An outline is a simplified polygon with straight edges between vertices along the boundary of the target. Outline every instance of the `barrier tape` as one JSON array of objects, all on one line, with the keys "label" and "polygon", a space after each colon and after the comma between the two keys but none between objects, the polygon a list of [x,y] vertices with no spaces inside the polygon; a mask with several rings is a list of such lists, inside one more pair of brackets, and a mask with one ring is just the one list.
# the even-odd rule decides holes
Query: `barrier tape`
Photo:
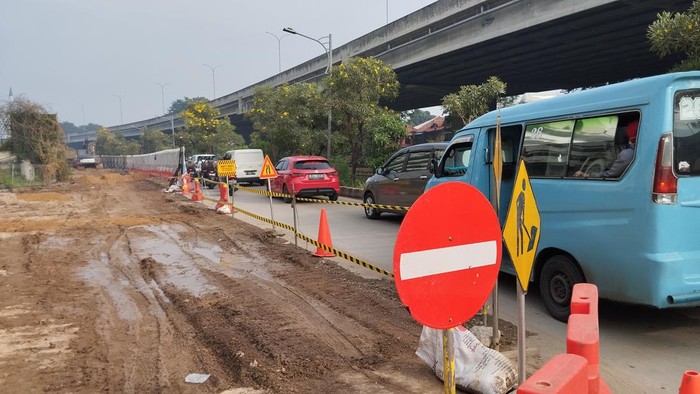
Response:
[{"label": "barrier tape", "polygon": [[[337,256],[371,270],[389,277],[393,278],[394,274],[372,265],[358,258],[327,245],[321,243],[297,231],[295,234],[297,238],[307,242],[328,252],[334,253]],[[225,205],[231,206],[232,210],[242,213],[255,219],[290,231],[295,233],[295,228],[284,223],[275,221],[234,206],[232,202],[226,202]],[[269,192],[245,187],[237,186],[239,188],[261,194],[265,195]],[[218,203],[221,201],[204,195],[203,200]],[[307,199],[318,202],[326,202],[325,200]],[[271,193],[274,194],[279,194],[282,196],[287,196],[280,193]],[[213,182],[203,178],[201,178],[206,181]]]},{"label": "barrier tape", "polygon": [[[296,197],[296,201],[302,201],[318,203],[352,206],[357,206],[399,211],[408,211],[410,207],[389,205],[375,204],[360,203],[341,201],[334,201],[300,197]],[[254,189],[249,187],[236,186],[237,189],[262,195],[269,196],[287,198],[293,198],[293,195],[274,192],[269,192],[265,190]]]}]

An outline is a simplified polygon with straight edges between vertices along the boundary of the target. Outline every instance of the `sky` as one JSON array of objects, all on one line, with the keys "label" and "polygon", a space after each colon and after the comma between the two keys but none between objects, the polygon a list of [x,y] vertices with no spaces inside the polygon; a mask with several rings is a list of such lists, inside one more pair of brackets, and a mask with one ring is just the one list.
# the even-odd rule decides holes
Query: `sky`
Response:
[{"label": "sky", "polygon": [[49,112],[58,114],[58,119],[80,125],[92,123],[110,127],[160,116],[177,99],[202,96],[210,99],[232,93],[278,73],[280,64],[286,70],[324,53],[324,49],[315,41],[282,32],[283,27],[291,27],[298,32],[317,39],[331,34],[334,49],[430,4],[436,0],[109,0],[0,0],[0,104],[6,103],[11,88],[14,98],[22,97],[45,107]]}]

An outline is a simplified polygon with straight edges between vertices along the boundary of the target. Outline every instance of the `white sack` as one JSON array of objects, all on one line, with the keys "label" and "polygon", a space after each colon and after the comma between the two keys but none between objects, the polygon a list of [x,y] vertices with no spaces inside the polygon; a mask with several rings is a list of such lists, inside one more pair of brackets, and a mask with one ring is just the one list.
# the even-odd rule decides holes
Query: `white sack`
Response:
[{"label": "white sack", "polygon": [[[517,372],[515,367],[509,359],[499,352],[483,345],[476,336],[460,325],[453,329],[454,341],[455,384],[459,389],[468,393],[491,394],[505,394],[513,388],[517,380]],[[424,362],[431,367],[439,379],[443,380],[443,342],[441,330],[432,329],[427,327],[423,327],[416,355]]]}]

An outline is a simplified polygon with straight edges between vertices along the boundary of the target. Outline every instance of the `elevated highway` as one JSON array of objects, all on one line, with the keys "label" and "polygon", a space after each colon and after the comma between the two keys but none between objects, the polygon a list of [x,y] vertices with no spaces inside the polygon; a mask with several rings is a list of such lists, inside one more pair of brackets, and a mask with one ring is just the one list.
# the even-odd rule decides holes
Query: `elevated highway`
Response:
[{"label": "elevated highway", "polygon": [[[678,57],[660,59],[650,51],[650,44],[646,38],[646,29],[661,11],[680,12],[689,8],[693,0],[440,0],[333,50],[334,65],[354,56],[374,56],[394,68],[401,86],[399,97],[387,106],[399,111],[438,105],[446,94],[455,92],[463,85],[483,83],[489,76],[497,76],[508,84],[507,95],[515,95],[530,91],[588,87],[667,72]],[[305,81],[319,81],[323,76],[328,60],[324,53],[314,58],[262,81],[210,101],[224,116],[229,116],[242,134],[246,135],[251,127],[241,116],[249,109],[255,87]],[[109,127],[128,137],[138,136],[147,128],[168,132],[182,126],[180,119],[165,116]],[[95,139],[94,131],[70,135],[69,144],[82,143],[86,138]]]}]

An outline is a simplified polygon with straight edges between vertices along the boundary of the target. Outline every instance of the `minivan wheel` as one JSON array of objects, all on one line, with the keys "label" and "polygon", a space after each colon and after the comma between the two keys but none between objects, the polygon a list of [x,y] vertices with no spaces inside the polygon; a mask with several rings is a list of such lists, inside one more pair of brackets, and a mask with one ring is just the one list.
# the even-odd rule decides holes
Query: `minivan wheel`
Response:
[{"label": "minivan wheel", "polygon": [[539,284],[540,294],[547,310],[554,318],[563,322],[567,321],[570,314],[570,305],[574,284],[586,282],[584,277],[576,263],[568,257],[563,255],[556,255],[551,257],[545,262],[540,275]]},{"label": "minivan wheel", "polygon": [[[283,194],[287,195],[291,194],[288,191],[287,186],[285,185],[283,185],[282,192]],[[282,198],[285,203],[291,203],[292,201],[292,197],[289,197],[286,196]]]},{"label": "minivan wheel", "polygon": [[[375,220],[375,219],[379,219],[380,215],[380,213],[377,208],[365,206],[364,208],[365,214],[367,218]],[[375,204],[374,195],[373,197],[372,193],[367,193],[364,198],[364,203],[372,205]]]}]

